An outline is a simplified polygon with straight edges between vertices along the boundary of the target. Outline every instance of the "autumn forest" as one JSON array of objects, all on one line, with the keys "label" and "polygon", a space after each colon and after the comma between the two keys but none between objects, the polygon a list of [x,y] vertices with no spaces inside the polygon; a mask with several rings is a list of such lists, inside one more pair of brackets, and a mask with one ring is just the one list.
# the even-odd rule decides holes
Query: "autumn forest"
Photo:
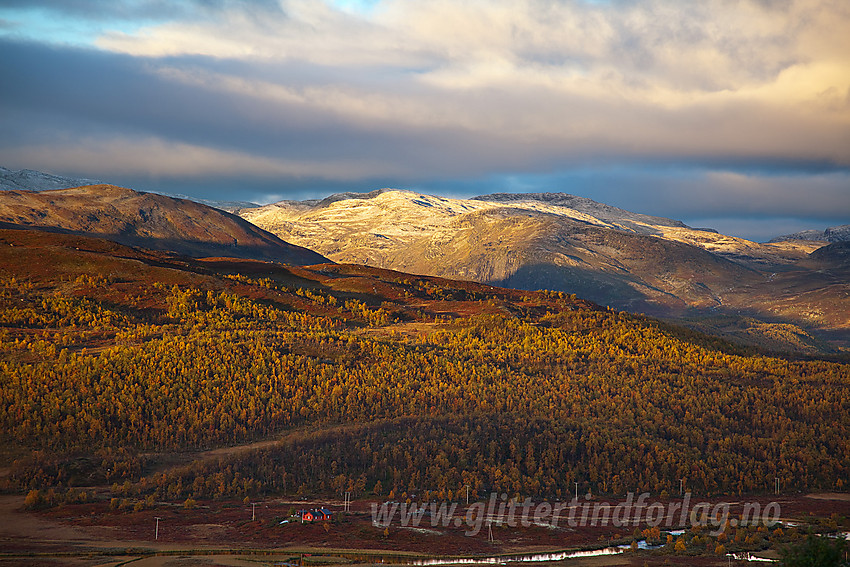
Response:
[{"label": "autumn forest", "polygon": [[[638,316],[612,311],[563,293],[517,291],[345,265],[296,268],[254,261],[192,260],[80,237],[2,230],[0,273],[0,423],[12,466],[6,489],[67,491],[70,487],[109,483],[117,495],[163,499],[354,493],[381,497],[413,494],[454,500],[468,484],[476,494],[491,491],[547,497],[566,497],[577,480],[594,492],[616,495],[629,491],[674,492],[683,478],[690,489],[703,494],[767,492],[776,478],[789,490],[841,490],[850,474],[850,369],[846,363],[765,354]],[[267,439],[276,441],[214,460],[159,470],[158,454],[246,444]]]}]

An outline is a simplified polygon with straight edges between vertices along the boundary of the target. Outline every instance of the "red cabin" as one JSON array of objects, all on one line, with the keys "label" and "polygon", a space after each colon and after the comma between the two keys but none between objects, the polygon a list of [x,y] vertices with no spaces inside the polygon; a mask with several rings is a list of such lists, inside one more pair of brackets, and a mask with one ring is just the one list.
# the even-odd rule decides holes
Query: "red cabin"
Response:
[{"label": "red cabin", "polygon": [[299,514],[303,522],[331,521],[332,512],[324,507],[319,509],[307,510],[301,510]]}]

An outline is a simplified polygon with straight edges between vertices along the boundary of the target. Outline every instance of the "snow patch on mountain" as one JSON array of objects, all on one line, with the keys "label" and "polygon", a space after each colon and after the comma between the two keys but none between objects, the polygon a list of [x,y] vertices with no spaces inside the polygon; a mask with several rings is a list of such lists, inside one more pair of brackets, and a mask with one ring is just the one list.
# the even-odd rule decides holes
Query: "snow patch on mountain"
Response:
[{"label": "snow patch on mountain", "polygon": [[819,244],[800,241],[771,244],[760,244],[741,238],[725,235],[711,229],[693,228],[678,220],[632,212],[577,196],[563,193],[495,194],[466,199],[447,198],[406,190],[381,189],[367,193],[339,193],[320,200],[286,201],[238,212],[243,218],[287,240],[316,250],[339,261],[358,261],[382,267],[392,267],[398,251],[426,238],[437,244],[451,240],[476,222],[470,215],[477,214],[526,216],[540,220],[564,220],[634,234],[656,237],[692,245],[750,266],[763,267],[779,267],[792,264],[815,249]]},{"label": "snow patch on mountain", "polygon": [[473,197],[474,200],[497,202],[518,205],[533,205],[537,203],[583,212],[601,220],[617,224],[637,223],[644,225],[666,226],[684,228],[689,228],[683,222],[667,218],[631,212],[586,198],[565,193],[498,193]]}]

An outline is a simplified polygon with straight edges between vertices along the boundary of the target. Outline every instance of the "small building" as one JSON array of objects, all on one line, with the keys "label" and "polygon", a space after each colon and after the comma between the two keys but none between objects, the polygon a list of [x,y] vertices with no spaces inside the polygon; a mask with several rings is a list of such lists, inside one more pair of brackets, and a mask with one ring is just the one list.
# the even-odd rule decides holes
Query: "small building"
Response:
[{"label": "small building", "polygon": [[332,517],[332,512],[325,508],[317,508],[319,509],[303,510],[299,511],[298,514],[303,522],[307,522],[330,521]]}]

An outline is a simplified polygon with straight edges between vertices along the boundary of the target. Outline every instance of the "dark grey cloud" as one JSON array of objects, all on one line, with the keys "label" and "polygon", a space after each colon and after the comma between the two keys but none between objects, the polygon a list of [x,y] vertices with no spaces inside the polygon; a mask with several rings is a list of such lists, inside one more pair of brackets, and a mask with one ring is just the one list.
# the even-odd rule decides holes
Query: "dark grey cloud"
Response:
[{"label": "dark grey cloud", "polygon": [[[18,130],[14,136],[7,122],[2,143],[16,144],[42,130],[42,122],[70,124],[85,131],[113,131],[116,135],[155,136],[174,141],[242,151],[272,157],[304,158],[313,155],[359,157],[386,152],[400,157],[398,137],[386,132],[362,131],[330,115],[306,112],[301,107],[243,99],[199,86],[172,81],[156,72],[164,66],[178,65],[189,70],[202,63],[208,71],[222,66],[232,73],[234,62],[198,61],[191,59],[154,61],[84,49],[69,49],[0,40],[0,49],[5,55],[0,61],[0,75],[15,78],[0,93],[0,104]],[[24,124],[14,120],[14,114],[25,112],[32,121]],[[367,136],[370,144],[362,143]]]},{"label": "dark grey cloud", "polygon": [[[238,62],[192,57],[157,60],[83,49],[62,48],[0,39],[0,49],[5,55],[0,61],[0,75],[16,78],[0,94],[0,104],[4,109],[2,146],[19,145],[24,140],[36,143],[60,136],[71,138],[76,135],[155,137],[175,142],[241,152],[272,159],[336,159],[377,161],[399,171],[398,180],[407,181],[442,174],[480,174],[494,158],[504,164],[538,158],[528,155],[534,151],[509,139],[481,139],[478,134],[449,126],[433,127],[424,124],[414,131],[389,121],[373,124],[358,123],[328,111],[280,101],[244,97],[198,85],[173,80],[159,72],[164,68],[177,68],[190,75],[196,70],[231,75],[244,73],[249,81],[256,78],[257,69]],[[302,82],[300,66],[277,65],[274,71],[286,78],[286,86],[304,90],[316,84],[315,76]]]}]

